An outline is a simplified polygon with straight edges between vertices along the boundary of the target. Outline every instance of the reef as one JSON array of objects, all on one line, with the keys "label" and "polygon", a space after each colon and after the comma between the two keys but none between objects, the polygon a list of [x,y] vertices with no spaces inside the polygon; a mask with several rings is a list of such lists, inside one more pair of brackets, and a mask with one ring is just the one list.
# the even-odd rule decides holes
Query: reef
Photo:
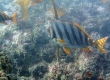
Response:
[{"label": "reef", "polygon": [[13,64],[10,58],[6,55],[4,54],[6,53],[0,52],[0,80],[17,80],[17,74],[13,74],[12,71],[13,73],[13,68],[14,68]]},{"label": "reef", "polygon": [[[0,73],[0,80],[109,80],[110,78],[110,47],[109,42],[110,44],[110,38],[108,40],[106,44],[105,43],[105,47],[108,51],[106,55],[102,54],[98,49],[91,47],[89,47],[91,51],[91,53],[87,53],[82,50],[78,49],[72,50],[71,54],[70,55],[66,55],[61,46],[60,49],[60,59],[61,60],[57,61],[55,53],[56,45],[51,39],[49,35],[47,30],[48,26],[50,26],[52,18],[53,18],[53,14],[49,11],[52,6],[53,5],[45,2],[37,4],[33,6],[29,6],[28,9],[29,17],[25,20],[23,20],[22,10],[18,5],[14,4],[13,3],[14,0],[7,0],[5,1],[1,0],[0,3],[0,9],[6,11],[7,15],[11,15],[16,12],[18,13],[17,18],[17,25],[11,22],[7,21],[8,25],[2,25],[0,24]],[[96,40],[106,36],[110,37],[110,32],[109,25],[110,18],[107,16],[110,16],[109,6],[110,2],[109,3],[102,3],[101,1],[97,0],[90,1],[88,0],[80,1],[82,0],[75,0],[71,1],[65,0],[59,0],[61,1],[56,0],[56,3],[60,8],[64,8],[66,12],[63,16],[60,17],[60,20],[65,21],[72,22],[77,22],[83,26],[91,36],[94,40]],[[10,3],[6,5],[6,1]]]}]

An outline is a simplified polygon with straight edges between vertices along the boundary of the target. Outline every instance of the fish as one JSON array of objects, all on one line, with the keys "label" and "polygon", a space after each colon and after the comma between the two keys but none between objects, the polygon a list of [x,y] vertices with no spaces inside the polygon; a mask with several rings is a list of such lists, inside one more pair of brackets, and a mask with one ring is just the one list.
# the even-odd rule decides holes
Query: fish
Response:
[{"label": "fish", "polygon": [[58,45],[62,47],[63,47],[64,52],[69,55],[71,52],[71,48],[78,48],[82,49],[82,47],[85,51],[89,51],[91,50],[87,50],[89,49],[88,46],[91,46],[99,49],[104,53],[106,54],[107,51],[104,49],[104,46],[108,38],[108,36],[98,40],[94,41],[92,38],[83,27],[76,22],[72,23],[68,22],[66,22],[59,20],[59,19],[55,5],[54,1],[52,0],[55,14],[56,15],[55,18],[57,18],[50,23],[52,23],[48,30],[49,33],[52,40]]},{"label": "fish", "polygon": [[32,0],[30,6],[33,6],[38,3],[41,3],[45,0]]},{"label": "fish", "polygon": [[0,22],[6,25],[8,24],[4,21],[8,20],[12,20],[16,25],[17,23],[16,19],[17,13],[14,13],[11,17],[6,14],[2,11],[0,9]]},{"label": "fish", "polygon": [[15,2],[14,3],[19,5],[22,9],[23,13],[23,19],[25,20],[28,16],[28,8],[30,1],[31,0],[17,0],[19,1]]},{"label": "fish", "polygon": [[59,20],[55,20],[57,21],[53,22],[51,27],[50,28],[50,33],[51,37],[54,41],[55,42],[59,45],[63,47],[64,51],[68,54],[70,54],[70,48],[83,48],[85,51],[90,52],[89,48],[87,47],[90,46],[97,47],[99,49],[104,53],[106,53],[106,51],[103,47],[105,44],[108,38],[109,37],[107,37],[94,41],[83,28],[82,26],[81,26],[77,23],[72,24],[67,22],[62,22]]}]

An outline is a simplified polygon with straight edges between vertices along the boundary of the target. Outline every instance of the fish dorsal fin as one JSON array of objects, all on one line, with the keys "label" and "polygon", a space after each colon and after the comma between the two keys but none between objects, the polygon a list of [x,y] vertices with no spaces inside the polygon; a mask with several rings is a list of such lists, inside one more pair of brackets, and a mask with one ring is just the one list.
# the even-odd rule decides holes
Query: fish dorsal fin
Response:
[{"label": "fish dorsal fin", "polygon": [[89,38],[90,38],[91,41],[92,39],[92,38],[85,30],[82,26],[75,22],[74,21],[74,25],[79,29],[84,32],[85,35]]},{"label": "fish dorsal fin", "polygon": [[56,6],[54,0],[52,0],[54,11],[55,15],[55,19],[58,20],[58,14],[56,8]]},{"label": "fish dorsal fin", "polygon": [[[58,6],[56,7],[58,14],[59,18],[60,17],[64,15],[66,13],[64,8],[59,8]],[[54,9],[52,8],[50,8],[50,10],[54,15],[55,17]]]},{"label": "fish dorsal fin", "polygon": [[64,47],[63,46],[63,50],[64,50],[66,54],[70,55],[70,48]]}]

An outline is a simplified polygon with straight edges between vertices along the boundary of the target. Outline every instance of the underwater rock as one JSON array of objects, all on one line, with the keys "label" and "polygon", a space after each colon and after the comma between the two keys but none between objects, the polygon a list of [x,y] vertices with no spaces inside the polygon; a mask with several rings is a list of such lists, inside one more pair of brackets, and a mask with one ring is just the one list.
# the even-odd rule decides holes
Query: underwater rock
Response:
[{"label": "underwater rock", "polygon": [[34,65],[34,66],[29,68],[30,71],[32,75],[32,79],[33,78],[36,80],[41,80],[48,71],[48,69],[47,64],[43,63],[41,64],[37,65],[39,66]]},{"label": "underwater rock", "polygon": [[0,60],[1,62],[1,67],[4,71],[6,73],[11,73],[12,69],[12,63],[10,59],[6,56],[5,55],[5,54],[1,52]]},{"label": "underwater rock", "polygon": [[2,52],[0,52],[0,80],[17,80],[17,75],[12,74],[12,72],[13,70],[12,71],[13,65],[13,64],[11,60],[8,56],[4,55],[6,54]]}]

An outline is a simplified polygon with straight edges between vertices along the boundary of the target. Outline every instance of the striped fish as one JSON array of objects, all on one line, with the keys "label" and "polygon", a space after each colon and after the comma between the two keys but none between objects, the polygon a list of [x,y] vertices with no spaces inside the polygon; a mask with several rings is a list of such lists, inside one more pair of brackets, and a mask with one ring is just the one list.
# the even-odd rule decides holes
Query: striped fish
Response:
[{"label": "striped fish", "polygon": [[[48,28],[48,32],[49,32],[52,39],[59,45],[63,47],[64,51],[68,54],[70,54],[70,48],[84,48],[85,51],[90,52],[89,48],[87,47],[90,46],[96,47],[98,48],[104,53],[106,53],[106,50],[103,48],[108,38],[108,37],[103,38],[96,41],[93,40],[89,35],[83,28],[82,26],[81,26],[77,23],[71,24],[73,23],[65,22],[60,21],[62,20],[57,20],[59,19],[58,17],[57,10],[54,0],[52,0],[54,10],[55,14],[55,19],[56,20],[52,21],[52,24],[50,28]],[[60,54],[59,53],[58,51],[60,50],[56,50],[56,54]],[[57,55],[57,59],[59,58]]]},{"label": "striped fish", "polygon": [[106,52],[103,48],[103,46],[105,43],[108,37],[106,37],[102,39],[95,41],[90,37],[88,33],[84,30],[82,26],[81,26],[77,23],[71,24],[73,23],[63,22],[59,20],[55,20],[52,24],[49,30],[50,35],[53,40],[59,45],[63,47],[64,51],[68,54],[70,54],[70,48],[85,48],[85,49],[87,52],[91,50],[88,49],[88,46],[101,47],[99,48],[102,52],[106,53]]},{"label": "striped fish", "polygon": [[77,27],[76,26],[72,24],[68,24],[67,22],[62,22],[59,20],[57,20],[52,24],[51,29],[51,35],[52,33],[51,38],[52,38],[56,40],[56,42],[60,40],[62,40],[67,44],[62,44],[58,42],[59,45],[68,47],[73,48],[79,48],[87,46],[90,46],[91,44],[92,43],[90,38],[82,31]]},{"label": "striped fish", "polygon": [[0,11],[0,22],[4,23],[2,24],[8,24],[4,21],[8,20],[12,20],[15,24],[17,24],[16,19],[17,13],[15,13],[10,17],[6,14],[4,12]]}]

